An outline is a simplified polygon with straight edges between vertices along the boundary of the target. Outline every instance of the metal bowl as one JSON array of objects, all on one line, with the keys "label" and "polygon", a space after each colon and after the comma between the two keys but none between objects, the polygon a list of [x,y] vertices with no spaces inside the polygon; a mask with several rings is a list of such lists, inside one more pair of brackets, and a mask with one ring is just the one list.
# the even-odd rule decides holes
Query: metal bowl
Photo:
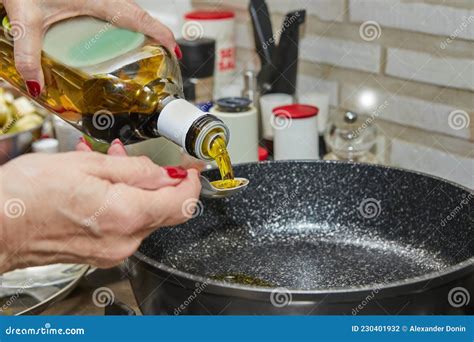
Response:
[{"label": "metal bowl", "polygon": [[31,146],[33,142],[41,136],[41,133],[43,124],[41,124],[29,130],[24,131],[12,134],[0,135],[0,165],[1,165],[16,157],[17,157],[31,150]]},{"label": "metal bowl", "polygon": [[[20,132],[9,134],[0,134],[0,165],[4,164],[10,160],[23,154],[30,151],[32,143],[36,140],[40,138],[44,121],[43,123],[31,129]],[[14,97],[24,96],[21,92],[7,84],[0,81],[0,88],[2,88],[13,94]],[[40,113],[46,117],[47,112],[42,108],[33,103],[36,108],[38,113]]]}]

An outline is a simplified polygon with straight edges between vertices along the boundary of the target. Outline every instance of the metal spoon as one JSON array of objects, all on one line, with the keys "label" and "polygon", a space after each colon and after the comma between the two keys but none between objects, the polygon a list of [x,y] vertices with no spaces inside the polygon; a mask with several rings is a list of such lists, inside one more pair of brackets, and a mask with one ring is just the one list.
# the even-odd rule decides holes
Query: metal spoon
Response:
[{"label": "metal spoon", "polygon": [[236,193],[246,188],[249,183],[249,180],[244,178],[234,178],[242,183],[238,186],[233,188],[224,189],[220,189],[213,186],[209,180],[205,177],[201,175],[200,179],[202,187],[200,195],[206,198],[223,198],[231,196]]}]

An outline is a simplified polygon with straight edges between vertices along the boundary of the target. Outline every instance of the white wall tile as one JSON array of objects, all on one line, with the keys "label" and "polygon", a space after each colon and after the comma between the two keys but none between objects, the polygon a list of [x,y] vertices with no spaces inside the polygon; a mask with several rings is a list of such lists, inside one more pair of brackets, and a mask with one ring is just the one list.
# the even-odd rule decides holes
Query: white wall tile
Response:
[{"label": "white wall tile", "polygon": [[242,70],[249,70],[258,72],[260,69],[260,61],[257,54],[250,50],[244,49],[238,49],[237,54],[237,65],[236,69],[238,72]]},{"label": "white wall tile", "polygon": [[236,23],[235,28],[235,32],[236,46],[239,47],[249,49],[255,49],[255,43],[253,33],[252,26],[249,21],[248,23]]},{"label": "white wall tile", "polygon": [[389,48],[387,52],[387,58],[386,73],[392,76],[444,86],[459,88],[463,89],[474,90],[474,60],[470,59],[452,58],[444,58],[424,53],[401,49]]},{"label": "white wall tile", "polygon": [[[300,57],[305,60],[313,62],[329,64],[376,73],[380,70],[381,56],[381,47],[373,44],[356,42],[313,35],[308,35],[300,41]],[[254,39],[251,26],[244,23],[240,23],[236,25],[236,45],[242,48],[251,49],[255,49]]]},{"label": "white wall tile", "polygon": [[275,12],[283,13],[283,14],[293,10],[302,9],[306,9],[308,14],[317,16],[320,20],[337,21],[341,21],[344,19],[345,11],[344,0],[273,0],[267,1],[270,11]]},{"label": "white wall tile", "polygon": [[381,60],[381,46],[367,43],[362,43],[313,35],[308,35],[301,41],[300,52],[302,58],[308,61],[327,64],[376,73],[379,72]]},{"label": "white wall tile", "polygon": [[474,40],[474,25],[471,16],[474,16],[474,9],[466,9],[453,7],[449,7],[449,1],[444,2],[447,5],[438,5],[423,3],[419,1],[385,0],[350,0],[350,20],[356,22],[375,21],[383,26],[427,33],[437,35],[449,36],[455,34],[460,38]]},{"label": "white wall tile", "polygon": [[411,143],[398,139],[391,140],[392,147],[391,154],[391,165],[397,166],[430,174],[450,180],[470,188],[474,188],[474,159],[460,156],[448,153],[441,149],[427,147]]},{"label": "white wall tile", "polygon": [[336,81],[332,81],[300,74],[299,73],[297,83],[297,89],[299,94],[303,94],[308,93],[315,91],[321,92],[329,94],[329,104],[332,106],[338,106],[338,84]]},{"label": "white wall tile", "polygon": [[449,114],[459,109],[448,105],[426,101],[410,97],[397,95],[393,96],[388,95],[388,103],[385,109],[380,112],[380,117],[386,120],[395,122],[404,125],[420,128],[428,131],[432,131],[466,139],[470,139],[470,134],[469,127],[465,127],[461,129],[453,129],[449,124]]},{"label": "white wall tile", "polygon": [[[276,13],[285,14],[291,11],[301,9],[306,9],[308,14],[316,16],[322,20],[333,21],[343,21],[346,12],[344,0],[267,0],[267,4],[271,13]],[[210,4],[218,4],[242,10],[248,9],[249,0],[207,0],[206,2]]]},{"label": "white wall tile", "polygon": [[[372,89],[366,88],[357,84],[343,83],[341,94],[343,106],[351,109],[362,114],[374,115],[378,118],[404,125],[419,128],[428,131],[437,132],[452,136],[466,139],[470,139],[470,132],[469,127],[462,127],[456,130],[449,125],[449,117],[451,113],[461,109],[448,105],[424,100],[413,97],[400,95],[387,92],[382,89]],[[368,92],[373,94],[374,103],[368,108],[361,99]],[[472,114],[469,118],[472,123],[474,119]]]}]

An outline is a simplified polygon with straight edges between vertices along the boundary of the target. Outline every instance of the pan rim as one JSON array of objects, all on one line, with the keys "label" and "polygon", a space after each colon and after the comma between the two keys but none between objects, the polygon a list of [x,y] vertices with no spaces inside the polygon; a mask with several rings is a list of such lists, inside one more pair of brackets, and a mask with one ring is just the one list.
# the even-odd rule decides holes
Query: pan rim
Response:
[{"label": "pan rim", "polygon": [[[375,289],[379,290],[378,295],[392,297],[402,293],[406,295],[407,287],[412,289],[408,292],[415,292],[421,289],[428,289],[440,284],[447,283],[469,273],[474,274],[474,256],[461,262],[436,271],[413,277],[386,283],[373,283],[361,286],[343,287],[331,287],[323,289],[308,289],[282,288],[293,295],[305,297],[318,296],[344,295],[344,299],[351,300],[355,297],[361,298]],[[184,286],[178,281],[174,281],[168,276],[178,277],[183,280],[195,283],[203,283],[207,285],[205,291],[210,293],[226,291],[233,291],[232,296],[241,296],[265,295],[265,299],[278,288],[272,287],[260,287],[222,282],[176,269],[166,265],[149,257],[137,250],[133,255],[151,271],[155,273],[163,272],[168,275],[166,281],[174,283],[179,286]],[[288,160],[284,161],[269,161],[259,162],[259,164],[286,164],[290,163],[305,164],[345,164],[353,166],[369,166],[384,169],[401,171],[430,178],[450,185],[471,193],[471,189],[458,183],[419,171],[409,170],[399,167],[356,162],[315,160]],[[255,162],[237,164],[241,166],[256,164]]]},{"label": "pan rim", "polygon": [[[301,159],[296,160],[276,160],[278,161],[270,160],[257,162],[253,162],[239,163],[234,165],[234,167],[247,166],[245,165],[261,164],[259,165],[266,164],[341,164],[357,166],[364,166],[375,167],[381,169],[395,170],[422,176],[434,179],[451,185],[459,188],[464,191],[473,192],[474,190],[467,187],[463,185],[447,179],[420,171],[412,170],[401,167],[384,165],[379,164],[375,164],[363,162],[355,162],[340,160],[319,160]],[[214,167],[210,170],[203,171],[204,173],[218,168]]]}]

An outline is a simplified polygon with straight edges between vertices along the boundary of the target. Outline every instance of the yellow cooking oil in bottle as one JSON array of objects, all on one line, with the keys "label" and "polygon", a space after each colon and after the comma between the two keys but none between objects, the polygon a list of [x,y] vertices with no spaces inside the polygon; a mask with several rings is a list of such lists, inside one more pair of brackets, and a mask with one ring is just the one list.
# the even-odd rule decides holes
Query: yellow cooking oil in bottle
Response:
[{"label": "yellow cooking oil in bottle", "polygon": [[[229,156],[226,147],[230,131],[220,119],[199,109],[184,99],[180,68],[176,57],[167,50],[143,34],[115,27],[112,22],[106,22],[92,17],[82,16],[53,24],[45,35],[41,60],[45,84],[39,97],[31,99],[36,102],[97,141],[106,143],[119,138],[125,145],[163,136],[181,146],[188,154],[203,160],[216,160],[223,179],[213,185],[224,188],[236,186]],[[5,9],[0,4],[0,20],[5,34],[0,35],[0,77],[30,98],[23,79],[15,67],[13,47],[18,30],[8,19]]]}]

